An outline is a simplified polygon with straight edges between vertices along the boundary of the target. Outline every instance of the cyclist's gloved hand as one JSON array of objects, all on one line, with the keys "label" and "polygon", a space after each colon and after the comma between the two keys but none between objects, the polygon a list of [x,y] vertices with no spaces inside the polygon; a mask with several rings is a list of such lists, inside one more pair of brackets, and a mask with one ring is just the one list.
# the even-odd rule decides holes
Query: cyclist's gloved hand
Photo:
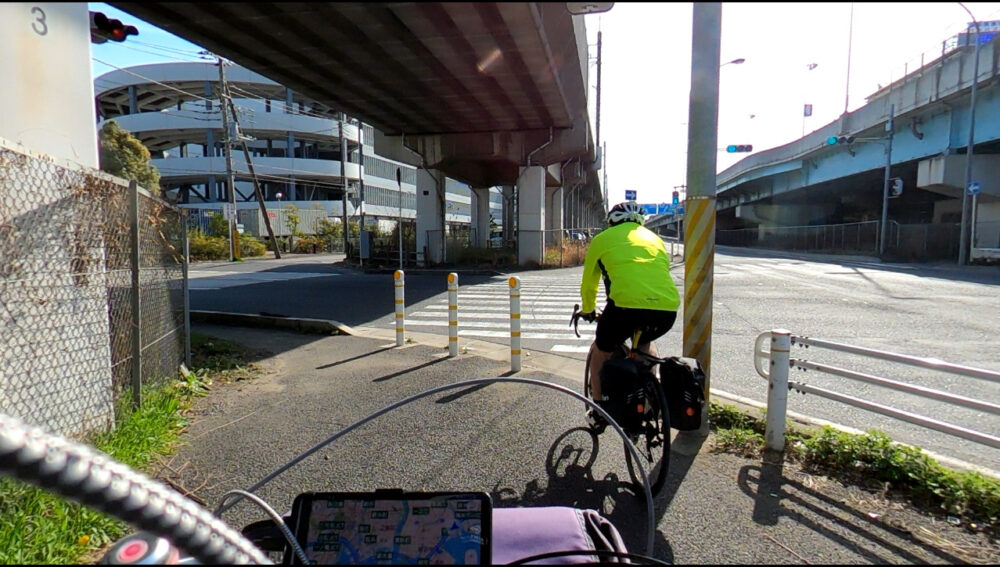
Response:
[{"label": "cyclist's gloved hand", "polygon": [[595,311],[590,311],[592,312],[580,313],[579,317],[587,321],[593,323],[596,319],[596,315]]}]

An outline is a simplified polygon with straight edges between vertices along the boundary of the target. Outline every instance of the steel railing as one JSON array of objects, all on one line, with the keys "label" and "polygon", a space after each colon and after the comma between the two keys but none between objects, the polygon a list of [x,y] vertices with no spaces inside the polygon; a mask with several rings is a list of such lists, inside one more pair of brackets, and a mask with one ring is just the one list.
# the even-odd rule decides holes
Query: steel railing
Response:
[{"label": "steel railing", "polygon": [[[789,380],[789,369],[810,370],[891,389],[935,400],[947,405],[956,405],[1000,416],[1000,405],[991,401],[966,397],[931,388],[791,357],[791,346],[814,347],[928,369],[1000,384],[1000,373],[977,368],[949,363],[936,358],[917,357],[793,335],[789,331],[780,329],[762,333],[756,339],[754,351],[754,365],[756,372],[769,381],[765,438],[767,448],[779,451],[784,449],[788,391],[793,390],[805,394],[812,394],[995,448],[1000,448],[1000,438],[991,433],[960,426],[908,411],[797,381]],[[770,348],[766,351],[763,346],[770,341]]]}]

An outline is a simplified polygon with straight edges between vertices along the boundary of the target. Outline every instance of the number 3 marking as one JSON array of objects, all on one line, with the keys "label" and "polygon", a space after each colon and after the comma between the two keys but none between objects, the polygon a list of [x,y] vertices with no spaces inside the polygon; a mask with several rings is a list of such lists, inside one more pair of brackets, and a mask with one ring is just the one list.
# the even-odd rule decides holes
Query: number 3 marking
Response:
[{"label": "number 3 marking", "polygon": [[32,24],[33,30],[38,34],[43,36],[47,34],[46,14],[41,8],[36,6],[31,9],[31,13],[37,15],[36,20]]}]

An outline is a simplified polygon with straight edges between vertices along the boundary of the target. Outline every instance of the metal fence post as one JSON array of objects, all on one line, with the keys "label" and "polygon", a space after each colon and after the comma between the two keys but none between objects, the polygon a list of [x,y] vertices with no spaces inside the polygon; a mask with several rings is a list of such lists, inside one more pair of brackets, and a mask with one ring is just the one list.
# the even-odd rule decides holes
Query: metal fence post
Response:
[{"label": "metal fence post", "polygon": [[447,279],[449,318],[449,357],[454,357],[458,355],[458,326],[457,313],[458,307],[457,303],[458,281],[458,274],[453,272],[448,274]]},{"label": "metal fence post", "polygon": [[510,346],[511,372],[517,372],[521,370],[521,337],[520,314],[520,279],[516,276],[509,277],[510,297]]},{"label": "metal fence post", "polygon": [[188,232],[189,211],[183,208],[179,210],[181,220],[183,251],[183,262],[182,266],[183,274],[183,312],[184,323],[185,365],[189,370],[191,367],[191,337],[190,314],[189,275],[189,264],[190,250]]},{"label": "metal fence post", "polygon": [[140,266],[139,196],[138,187],[135,181],[130,181],[128,187],[130,232],[131,296],[131,336],[131,354],[133,361],[131,381],[132,385],[133,408],[138,409],[141,404],[142,371],[141,358],[142,346],[141,337]]},{"label": "metal fence post", "polygon": [[402,346],[404,343],[405,317],[404,294],[404,273],[401,269],[394,272],[395,288],[395,308],[396,330],[396,346]]},{"label": "metal fence post", "polygon": [[790,341],[790,331],[781,329],[771,331],[770,360],[765,437],[766,448],[776,451],[783,451],[785,444],[785,426],[787,407]]}]

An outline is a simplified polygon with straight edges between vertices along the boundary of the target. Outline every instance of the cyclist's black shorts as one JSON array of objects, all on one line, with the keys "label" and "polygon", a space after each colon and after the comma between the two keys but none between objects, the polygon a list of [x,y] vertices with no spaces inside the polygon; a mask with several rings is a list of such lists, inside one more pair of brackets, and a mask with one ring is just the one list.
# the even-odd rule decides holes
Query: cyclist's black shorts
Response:
[{"label": "cyclist's black shorts", "polygon": [[676,319],[677,313],[672,311],[626,308],[617,307],[612,300],[609,300],[598,321],[595,340],[597,348],[606,352],[612,352],[616,346],[631,338],[636,330],[641,330],[640,344],[646,344],[662,336],[671,329]]}]

